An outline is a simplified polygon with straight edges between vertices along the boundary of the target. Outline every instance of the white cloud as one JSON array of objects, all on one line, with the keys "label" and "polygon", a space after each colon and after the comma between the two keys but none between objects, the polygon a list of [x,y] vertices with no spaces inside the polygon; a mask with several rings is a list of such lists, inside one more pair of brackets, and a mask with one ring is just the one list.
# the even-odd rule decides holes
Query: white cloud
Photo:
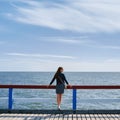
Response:
[{"label": "white cloud", "polygon": [[114,59],[116,58],[112,59],[109,59],[105,60],[105,62],[110,63],[114,63],[118,64],[119,63],[120,65],[120,59]]},{"label": "white cloud", "polygon": [[86,46],[99,49],[107,49],[116,50],[120,50],[120,46],[116,45],[111,45],[107,44],[109,45],[99,44],[95,42],[94,44],[86,44]]},{"label": "white cloud", "polygon": [[[54,42],[64,43],[69,44],[79,44],[77,45],[81,44],[85,44],[92,43],[94,42],[91,40],[87,40],[89,39],[85,36],[81,36],[83,37],[69,37],[71,38],[65,37],[45,37],[44,36],[43,41]],[[48,38],[49,38],[49,39],[48,40]]]},{"label": "white cloud", "polygon": [[56,42],[69,44],[73,45],[73,44],[77,45],[75,44],[79,45],[83,45],[84,47],[88,47],[102,49],[107,49],[120,50],[120,46],[116,45],[109,45],[109,43],[106,45],[103,44],[104,42],[101,44],[97,41],[93,39],[86,36],[79,37],[75,37],[73,36],[69,38],[65,37],[58,37],[60,36],[56,37],[52,37],[48,36],[47,38],[46,36],[44,37],[40,40],[51,42]]},{"label": "white cloud", "polygon": [[92,43],[84,45],[87,47],[100,49],[107,49],[116,50],[120,50],[120,46],[110,45],[106,45],[100,44],[102,45],[96,44],[90,44]]},{"label": "white cloud", "polygon": [[83,44],[85,42],[83,41],[72,39],[58,39],[56,40],[51,40],[49,41],[58,42],[64,43],[75,44]]},{"label": "white cloud", "polygon": [[107,45],[103,45],[102,47],[101,45],[101,48],[112,49],[116,50],[120,50],[120,46]]},{"label": "white cloud", "polygon": [[52,58],[65,59],[75,59],[77,57],[70,56],[58,55],[44,54],[32,54],[18,53],[6,53],[6,55],[13,56],[27,57],[31,57],[40,58],[49,58],[47,59]]},{"label": "white cloud", "polygon": [[120,4],[119,0],[110,1],[102,0],[78,0],[74,1],[72,0],[68,0],[63,4],[51,3],[47,4],[48,3],[43,1],[41,2],[34,1],[32,0],[24,1],[22,0],[21,3],[25,3],[27,5],[25,6],[15,5],[16,10],[17,12],[16,14],[9,13],[9,15],[11,14],[11,18],[15,20],[23,23],[41,26],[53,28],[53,29],[73,31],[82,32],[112,32],[119,31],[120,29],[120,9],[119,4]]}]

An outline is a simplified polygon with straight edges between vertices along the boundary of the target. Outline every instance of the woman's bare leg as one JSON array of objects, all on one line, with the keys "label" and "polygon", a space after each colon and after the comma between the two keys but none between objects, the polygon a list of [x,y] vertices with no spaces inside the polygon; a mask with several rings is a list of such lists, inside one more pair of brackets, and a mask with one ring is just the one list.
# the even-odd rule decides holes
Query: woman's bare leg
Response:
[{"label": "woman's bare leg", "polygon": [[58,108],[60,108],[60,106],[62,98],[62,94],[57,94],[57,100]]},{"label": "woman's bare leg", "polygon": [[57,103],[59,107],[60,103],[60,97],[59,96],[61,95],[57,94]]},{"label": "woman's bare leg", "polygon": [[60,103],[61,105],[62,98],[62,94],[60,94]]}]

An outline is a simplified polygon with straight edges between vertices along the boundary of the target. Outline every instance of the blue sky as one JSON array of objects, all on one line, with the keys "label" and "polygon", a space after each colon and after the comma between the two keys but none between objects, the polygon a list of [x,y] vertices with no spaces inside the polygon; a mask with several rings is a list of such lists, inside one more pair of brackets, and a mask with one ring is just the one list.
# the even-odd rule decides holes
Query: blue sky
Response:
[{"label": "blue sky", "polygon": [[119,0],[108,0],[110,1],[102,0],[50,0],[0,0],[0,71],[55,71],[58,66],[63,66],[66,71],[120,71],[120,6],[119,8],[120,2]]}]

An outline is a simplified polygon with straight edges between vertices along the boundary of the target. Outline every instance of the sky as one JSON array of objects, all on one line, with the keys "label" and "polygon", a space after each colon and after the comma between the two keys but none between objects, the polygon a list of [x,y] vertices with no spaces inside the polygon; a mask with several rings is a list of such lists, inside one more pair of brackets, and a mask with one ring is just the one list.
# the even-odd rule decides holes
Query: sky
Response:
[{"label": "sky", "polygon": [[114,72],[116,71],[120,72],[120,6],[120,0],[0,0],[0,71],[55,71],[58,66],[62,66],[66,71],[95,72],[108,72],[106,71]]}]

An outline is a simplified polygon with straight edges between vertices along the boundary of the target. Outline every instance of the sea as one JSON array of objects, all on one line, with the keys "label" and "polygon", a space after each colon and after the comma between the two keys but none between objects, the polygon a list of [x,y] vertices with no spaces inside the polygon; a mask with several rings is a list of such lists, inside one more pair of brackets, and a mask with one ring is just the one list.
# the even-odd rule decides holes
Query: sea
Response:
[{"label": "sea", "polygon": [[[54,89],[13,89],[13,109],[21,109],[40,110],[57,109],[56,98],[56,94]],[[120,109],[120,90],[77,90],[77,109],[80,110],[96,110],[96,109],[100,110],[106,109],[104,110],[111,109]],[[67,79],[70,85],[120,85],[120,72],[65,72],[66,79]],[[54,72],[0,72],[0,84],[5,85],[9,84],[14,85],[49,85],[50,82],[54,74]],[[61,107],[63,109],[71,110],[72,108],[72,90],[65,89],[65,92],[63,96]],[[0,109],[7,109],[8,107],[8,89],[0,89]],[[54,85],[57,83],[55,82],[52,84]]]}]

